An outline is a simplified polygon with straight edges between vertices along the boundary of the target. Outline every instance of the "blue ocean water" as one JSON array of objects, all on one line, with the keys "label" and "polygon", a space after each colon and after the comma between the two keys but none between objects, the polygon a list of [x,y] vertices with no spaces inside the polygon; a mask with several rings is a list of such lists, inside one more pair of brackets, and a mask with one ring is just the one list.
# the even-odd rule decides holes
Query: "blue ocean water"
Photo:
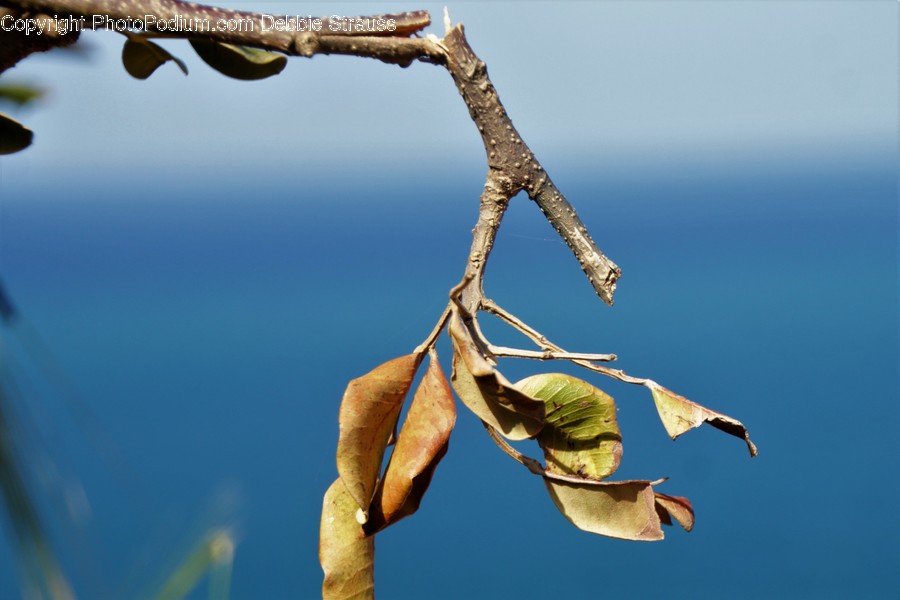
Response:
[{"label": "blue ocean water", "polygon": [[[672,442],[666,437],[645,391],[582,374],[618,399],[625,457],[618,478],[670,478],[663,491],[692,498],[698,516],[694,533],[671,530],[660,544],[626,543],[579,532],[558,515],[540,482],[492,446],[474,417],[462,408],[450,447],[418,514],[378,536],[376,583],[380,598],[538,598],[547,594],[703,598],[889,598],[900,589],[898,491],[898,219],[896,166],[879,157],[781,168],[759,162],[728,172],[692,167],[597,174],[576,164],[553,175],[604,250],[624,269],[613,309],[596,298],[566,247],[527,198],[514,199],[488,267],[487,294],[569,350],[618,353],[619,366],[744,421],[761,452],[751,461],[742,442],[706,427]],[[336,475],[337,408],[346,381],[408,351],[427,335],[464,267],[483,174],[477,168],[462,175],[433,171],[414,181],[375,173],[357,178],[181,174],[143,186],[123,175],[58,194],[0,181],[0,278],[49,356],[20,351],[16,360],[37,363],[33,394],[21,405],[66,481],[83,486],[88,508],[76,526],[59,516],[56,531],[77,588],[83,598],[128,598],[150,593],[206,527],[235,522],[239,540],[233,575],[232,598],[316,598],[322,581],[316,553],[321,495]],[[507,362],[500,365],[511,381],[543,369],[579,373],[570,366]],[[16,597],[17,589],[6,546],[0,553],[0,598]],[[485,317],[485,330],[500,344],[525,346],[524,340]],[[64,374],[68,392],[40,378],[48,361]],[[448,370],[448,347],[438,346]]]}]

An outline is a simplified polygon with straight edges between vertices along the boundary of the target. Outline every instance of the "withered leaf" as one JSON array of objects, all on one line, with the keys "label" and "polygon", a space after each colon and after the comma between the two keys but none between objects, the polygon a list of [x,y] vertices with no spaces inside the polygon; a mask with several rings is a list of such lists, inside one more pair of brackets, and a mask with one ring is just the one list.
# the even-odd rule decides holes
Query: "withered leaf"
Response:
[{"label": "withered leaf", "polygon": [[449,330],[454,346],[453,367],[451,378],[453,388],[465,405],[481,419],[491,425],[509,440],[520,440],[530,438],[538,434],[543,426],[545,411],[544,402],[519,391],[501,374],[493,368],[477,347],[469,332],[455,314],[451,319]]},{"label": "withered leaf", "polygon": [[374,599],[374,537],[366,537],[356,518],[357,504],[339,477],[329,488],[324,497],[320,528],[319,551],[319,560],[324,572],[322,592],[323,600]]},{"label": "withered leaf", "polygon": [[698,427],[705,422],[720,430],[745,440],[751,456],[757,456],[757,448],[750,439],[748,431],[742,423],[726,415],[713,411],[691,401],[652,381],[648,381],[645,385],[651,390],[660,418],[669,436],[674,439],[691,429]]},{"label": "withered leaf", "polygon": [[654,493],[649,481],[636,480],[632,481],[579,483],[555,480],[545,476],[544,481],[552,499],[562,514],[577,527],[585,531],[616,538],[639,541],[656,541],[664,538],[655,504]]},{"label": "withered leaf", "polygon": [[33,136],[33,132],[5,114],[0,113],[0,155],[11,154],[27,148],[32,142]]},{"label": "withered leaf", "polygon": [[687,531],[692,531],[694,524],[694,513],[690,501],[684,497],[671,496],[659,493],[655,493],[655,507],[662,523],[666,525],[672,525],[672,518],[676,521]]},{"label": "withered leaf", "polygon": [[370,518],[365,527],[366,533],[371,534],[388,526],[416,511],[427,488],[437,465],[447,451],[450,435],[456,421],[456,411],[450,387],[440,368],[436,353],[432,351],[429,367],[417,389],[393,451],[388,467],[372,502]]},{"label": "withered leaf", "polygon": [[410,387],[419,363],[420,355],[410,354],[384,363],[365,375],[353,380],[348,384],[342,400],[339,416],[340,431],[337,452],[337,468],[350,496],[356,501],[366,518],[380,472],[385,449],[397,422],[404,399]]},{"label": "withered leaf", "polygon": [[580,379],[565,374],[551,373],[532,376],[515,383],[516,388],[530,396],[541,399],[545,402],[546,413],[544,426],[537,439],[544,452],[548,471],[599,480],[609,476],[618,468],[622,454],[621,435],[617,424],[615,401],[601,390]]},{"label": "withered leaf", "polygon": [[287,57],[282,54],[249,47],[199,39],[189,39],[190,43],[200,58],[210,66],[226,76],[242,80],[260,80],[278,74],[284,69],[287,63]]},{"label": "withered leaf", "polygon": [[123,65],[129,74],[138,79],[146,79],[160,66],[169,61],[174,61],[186,76],[189,72],[184,62],[171,54],[164,48],[140,36],[135,35],[127,39],[123,47],[122,58]]}]

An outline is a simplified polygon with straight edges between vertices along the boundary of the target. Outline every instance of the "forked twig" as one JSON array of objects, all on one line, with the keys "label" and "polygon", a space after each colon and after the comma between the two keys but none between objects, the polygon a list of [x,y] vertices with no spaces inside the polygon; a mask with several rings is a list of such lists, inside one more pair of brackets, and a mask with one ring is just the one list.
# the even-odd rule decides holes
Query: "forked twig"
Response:
[{"label": "forked twig", "polygon": [[[569,354],[559,346],[553,343],[545,336],[524,322],[513,314],[505,310],[492,300],[486,298],[482,300],[481,306],[485,311],[495,315],[525,335],[545,351]],[[651,380],[644,378],[633,377],[620,370],[611,368],[596,364],[589,359],[577,358],[571,358],[571,362],[588,369],[626,383],[641,385],[647,385]]]}]

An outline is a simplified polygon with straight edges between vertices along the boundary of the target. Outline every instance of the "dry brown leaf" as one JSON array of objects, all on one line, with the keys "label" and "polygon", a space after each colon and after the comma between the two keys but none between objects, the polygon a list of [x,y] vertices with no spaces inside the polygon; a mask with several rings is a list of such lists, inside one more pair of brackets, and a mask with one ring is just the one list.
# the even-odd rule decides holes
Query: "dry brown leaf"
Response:
[{"label": "dry brown leaf", "polygon": [[357,504],[339,477],[328,489],[324,498],[320,527],[319,558],[324,574],[322,593],[323,600],[362,600],[374,598],[374,538],[365,536],[361,525],[356,521]]},{"label": "dry brown leaf", "polygon": [[337,466],[339,474],[352,498],[356,501],[366,518],[381,470],[385,448],[398,420],[403,401],[410,387],[420,360],[420,355],[410,354],[384,363],[367,374],[350,382],[347,387],[342,400],[339,417],[340,431],[337,452]]},{"label": "dry brown leaf", "polygon": [[454,314],[449,329],[454,349],[453,368],[451,379],[454,390],[466,406],[480,418],[492,426],[508,439],[520,440],[535,437],[543,426],[545,411],[544,402],[519,391],[488,362],[477,347],[469,332]]},{"label": "dry brown leaf", "polygon": [[440,368],[436,353],[432,352],[429,367],[417,389],[396,443],[383,479],[372,503],[370,519],[366,524],[365,530],[370,535],[413,513],[417,510],[437,465],[447,450],[450,435],[456,421],[456,411],[450,387]]},{"label": "dry brown leaf", "polygon": [[742,423],[726,415],[713,411],[691,401],[652,381],[648,381],[645,385],[651,390],[659,415],[668,434],[674,439],[689,430],[700,426],[705,422],[725,432],[745,440],[751,456],[757,456],[757,448],[750,439],[748,431]]},{"label": "dry brown leaf", "polygon": [[562,514],[577,527],[585,531],[616,538],[639,541],[656,541],[664,538],[655,504],[654,495],[650,481],[595,482],[582,484],[544,477],[544,482],[554,502]]},{"label": "dry brown leaf", "polygon": [[655,493],[655,507],[662,523],[666,525],[672,525],[672,518],[676,521],[687,531],[692,531],[694,524],[694,513],[690,502],[687,498]]}]

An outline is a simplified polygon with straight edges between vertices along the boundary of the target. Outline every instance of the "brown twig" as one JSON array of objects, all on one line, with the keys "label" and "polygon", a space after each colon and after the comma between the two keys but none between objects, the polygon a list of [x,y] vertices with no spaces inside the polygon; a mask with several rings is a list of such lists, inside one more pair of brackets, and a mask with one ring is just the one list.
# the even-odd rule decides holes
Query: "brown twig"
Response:
[{"label": "brown twig", "polygon": [[[500,318],[525,335],[543,350],[551,352],[566,353],[561,347],[553,343],[545,336],[512,314],[501,307],[492,300],[486,298],[482,300],[481,307],[486,311]],[[572,362],[593,371],[627,383],[639,385],[646,385],[652,381],[645,378],[639,378],[628,375],[623,371],[595,364],[589,360],[578,358],[571,358]]]},{"label": "brown twig", "polygon": [[545,469],[541,466],[540,462],[524,455],[516,450],[499,434],[495,428],[483,420],[482,424],[491,438],[499,448],[512,458],[527,468],[530,472],[540,475],[545,475]]},{"label": "brown twig", "polygon": [[[489,171],[486,185],[501,183],[500,189],[506,202],[520,191],[525,191],[538,206],[575,255],[596,292],[607,304],[612,304],[616,281],[621,273],[620,269],[599,250],[571,205],[553,183],[513,125],[504,108],[488,75],[485,63],[476,56],[466,40],[463,25],[457,24],[443,38],[442,43],[447,55],[447,68],[458,88],[481,135],[487,156]],[[502,213],[487,225],[498,226]],[[487,255],[475,257],[483,263]]]},{"label": "brown twig", "polygon": [[432,349],[434,345],[444,328],[450,317],[452,304],[448,304],[429,335],[414,351],[415,354],[421,354]]},{"label": "brown twig", "polygon": [[[57,29],[53,20],[49,16],[38,13],[31,13],[0,7],[0,19],[5,25],[0,31],[0,73],[11,67],[24,58],[36,52],[44,52],[59,47],[66,47],[76,42],[79,36],[77,32],[71,32],[61,33],[62,29]],[[32,31],[27,32],[23,29],[18,30],[13,26],[18,22],[22,22],[22,19],[33,19],[32,24],[40,20],[42,33],[37,35]]]},{"label": "brown twig", "polygon": [[[417,59],[442,63],[444,51],[433,39],[409,37],[430,25],[430,15],[423,11],[332,19],[328,17],[309,18],[301,27],[297,25],[290,26],[290,19],[297,21],[296,17],[279,16],[229,9],[173,0],[3,0],[3,4],[28,13],[41,13],[78,20],[81,29],[111,29],[122,32],[122,28],[141,23],[143,29],[152,34],[160,30],[160,24],[165,24],[166,36],[200,38],[206,40],[254,47],[299,56],[311,57],[317,54],[344,54],[376,58],[385,62],[406,65]],[[3,63],[4,51],[0,49],[0,67]],[[276,26],[276,19],[282,19],[285,25]],[[313,21],[317,30],[311,30]]]},{"label": "brown twig", "polygon": [[521,358],[539,360],[563,360],[576,361],[580,360],[591,361],[615,361],[618,357],[614,354],[573,353],[550,350],[533,351],[497,346],[489,344],[488,349],[493,356],[500,357]]}]

